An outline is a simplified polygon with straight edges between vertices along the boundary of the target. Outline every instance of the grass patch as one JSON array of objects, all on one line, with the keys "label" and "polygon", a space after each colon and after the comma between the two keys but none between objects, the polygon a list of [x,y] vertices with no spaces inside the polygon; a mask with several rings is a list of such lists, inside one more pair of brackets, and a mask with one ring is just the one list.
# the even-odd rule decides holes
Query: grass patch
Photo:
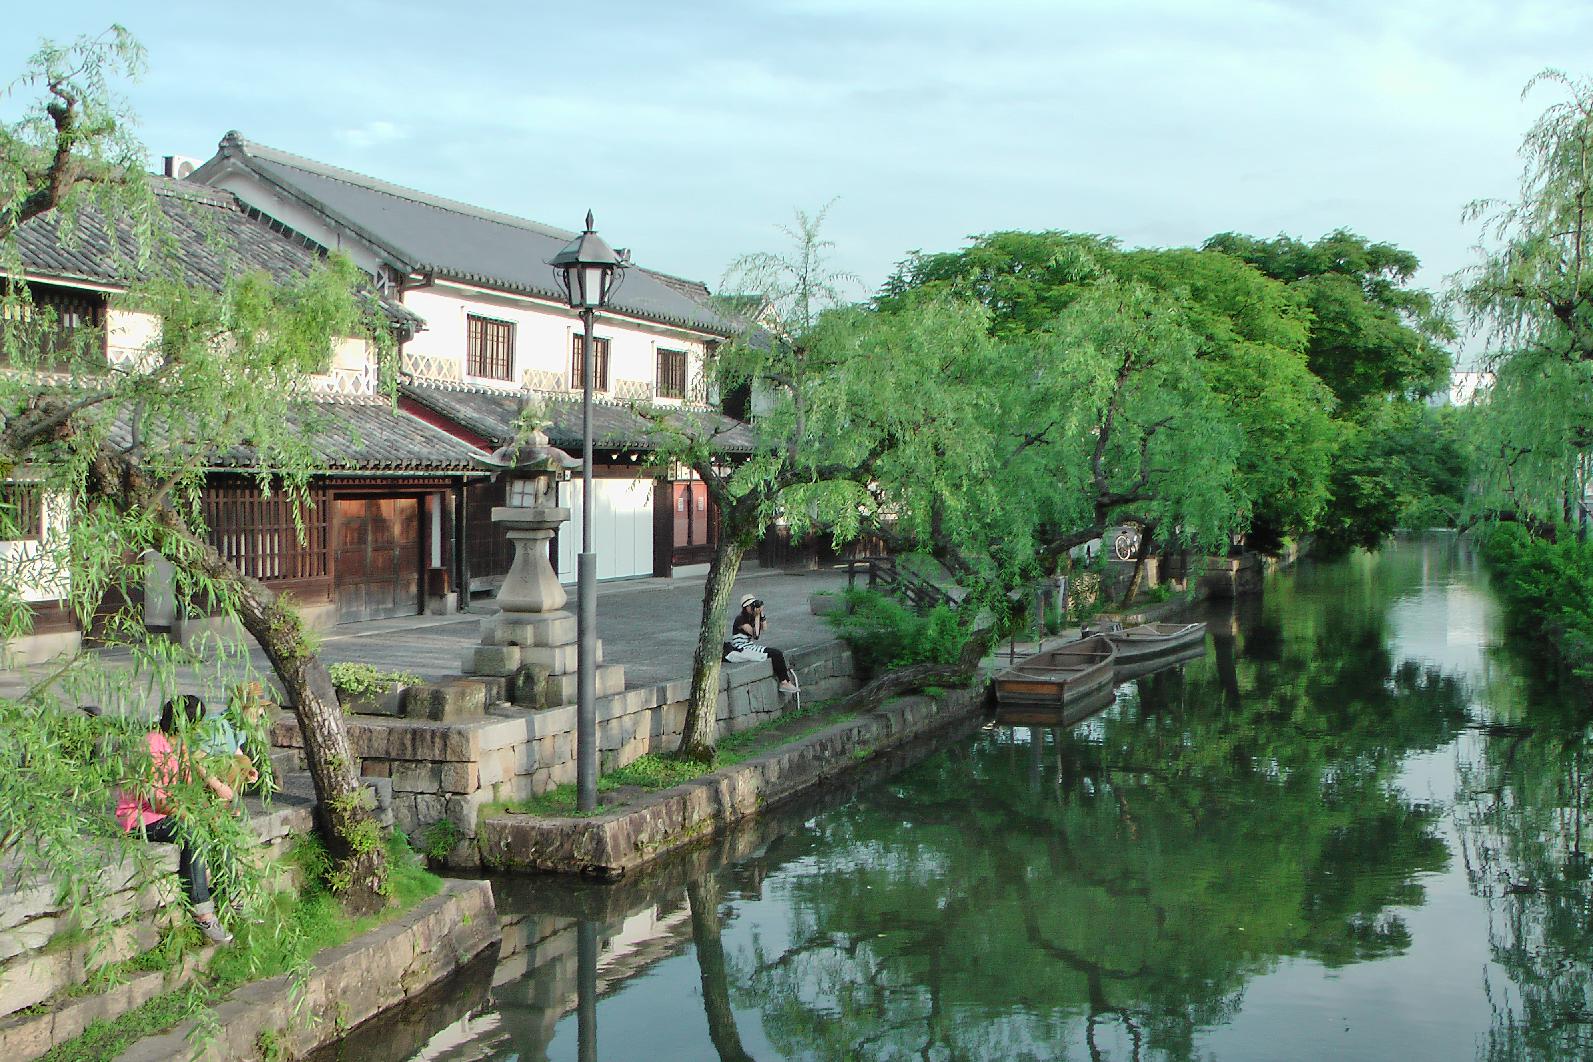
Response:
[{"label": "grass patch", "polygon": [[[631,787],[653,792],[678,786],[724,767],[736,765],[782,746],[799,741],[837,723],[854,717],[856,713],[834,711],[829,700],[805,705],[801,710],[793,709],[749,729],[723,736],[718,742],[713,763],[682,759],[667,753],[649,753],[599,778],[597,787],[600,793]],[[566,783],[526,800],[491,804],[482,809],[483,817],[505,812],[546,817],[588,818],[614,809],[611,805],[584,812],[577,809],[576,785]]]},{"label": "grass patch", "polygon": [[[41,1057],[41,1062],[94,1062],[115,1057],[138,1040],[204,1014],[230,992],[245,982],[306,969],[310,957],[324,948],[337,946],[375,927],[441,891],[444,880],[426,871],[400,834],[388,837],[389,891],[395,905],[376,915],[350,920],[335,897],[323,886],[326,855],[317,841],[302,839],[290,855],[307,872],[304,890],[275,894],[256,915],[262,921],[235,926],[236,942],[220,949],[192,983],[153,999],[115,1019],[93,1023],[78,1037],[57,1046]],[[196,927],[185,923],[165,936],[160,946],[138,957],[97,971],[93,979],[106,989],[136,973],[176,967],[187,950],[203,941]]]}]

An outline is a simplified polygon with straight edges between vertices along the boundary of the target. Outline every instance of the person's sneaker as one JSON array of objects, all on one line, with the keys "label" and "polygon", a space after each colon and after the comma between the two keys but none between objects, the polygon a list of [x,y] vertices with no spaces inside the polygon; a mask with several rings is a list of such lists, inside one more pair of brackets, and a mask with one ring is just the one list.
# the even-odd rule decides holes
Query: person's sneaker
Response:
[{"label": "person's sneaker", "polygon": [[794,684],[790,682],[782,682],[778,684],[779,692],[788,694],[798,692],[798,687]]},{"label": "person's sneaker", "polygon": [[203,934],[213,943],[223,945],[231,943],[234,937],[216,918],[212,917],[208,919],[198,919],[197,923]]}]

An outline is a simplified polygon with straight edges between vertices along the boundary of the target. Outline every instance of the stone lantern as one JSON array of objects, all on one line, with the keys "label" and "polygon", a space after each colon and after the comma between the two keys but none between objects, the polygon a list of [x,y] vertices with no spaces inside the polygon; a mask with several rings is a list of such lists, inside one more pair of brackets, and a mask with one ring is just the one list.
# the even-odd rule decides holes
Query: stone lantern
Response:
[{"label": "stone lantern", "polygon": [[[523,445],[501,449],[492,456],[507,481],[506,505],[492,508],[491,520],[504,528],[515,549],[513,561],[495,600],[501,612],[482,620],[481,643],[466,651],[462,670],[469,675],[506,677],[505,699],[531,707],[548,707],[571,702],[576,692],[578,662],[576,617],[564,609],[568,597],[549,560],[549,543],[555,531],[572,517],[569,509],[558,505],[557,485],[582,463],[550,444],[546,434],[535,430]],[[623,689],[623,668],[599,668],[599,685],[603,694]]]},{"label": "stone lantern", "polygon": [[557,505],[557,483],[582,463],[550,444],[547,436],[539,430],[532,433],[525,446],[504,448],[493,457],[506,466],[503,474],[507,479],[507,505],[492,508],[491,520],[504,527],[515,549],[512,565],[496,598],[501,611],[498,624],[518,622],[514,616],[543,616],[562,609],[568,598],[549,562],[548,544],[558,527],[570,519],[571,511]]}]

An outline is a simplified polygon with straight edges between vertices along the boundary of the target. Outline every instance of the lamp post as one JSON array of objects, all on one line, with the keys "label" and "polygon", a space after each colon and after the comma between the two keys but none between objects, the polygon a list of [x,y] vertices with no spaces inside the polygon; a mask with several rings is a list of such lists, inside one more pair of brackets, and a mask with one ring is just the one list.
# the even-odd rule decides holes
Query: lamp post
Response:
[{"label": "lamp post", "polygon": [[628,256],[611,248],[595,231],[592,212],[588,210],[585,230],[549,261],[571,308],[580,312],[583,326],[582,351],[582,550],[578,558],[578,667],[576,743],[578,808],[586,812],[595,808],[598,766],[595,695],[596,677],[596,610],[595,601],[596,557],[593,548],[593,502],[592,479],[593,452],[592,409],[594,365],[593,326],[595,311],[607,304],[628,263]]}]

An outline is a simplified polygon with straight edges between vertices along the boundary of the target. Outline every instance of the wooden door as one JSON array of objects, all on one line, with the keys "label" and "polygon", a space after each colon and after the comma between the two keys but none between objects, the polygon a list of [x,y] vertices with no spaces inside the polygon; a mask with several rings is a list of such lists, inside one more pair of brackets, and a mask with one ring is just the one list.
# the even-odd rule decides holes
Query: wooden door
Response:
[{"label": "wooden door", "polygon": [[421,540],[420,499],[413,497],[344,497],[335,498],[336,540],[334,590],[340,622],[413,615],[421,612],[420,581]]}]

